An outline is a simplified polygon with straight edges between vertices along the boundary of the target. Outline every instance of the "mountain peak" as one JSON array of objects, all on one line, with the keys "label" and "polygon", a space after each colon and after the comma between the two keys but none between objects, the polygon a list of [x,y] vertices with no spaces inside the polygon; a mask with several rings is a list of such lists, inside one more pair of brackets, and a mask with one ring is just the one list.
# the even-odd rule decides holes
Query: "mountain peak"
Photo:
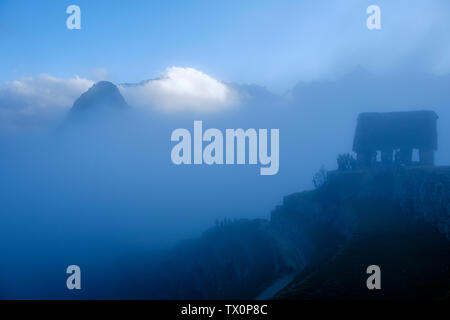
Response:
[{"label": "mountain peak", "polygon": [[83,113],[104,111],[111,110],[123,110],[129,107],[116,85],[108,81],[101,81],[96,83],[79,97],[74,103],[71,109],[71,114],[79,114]]}]

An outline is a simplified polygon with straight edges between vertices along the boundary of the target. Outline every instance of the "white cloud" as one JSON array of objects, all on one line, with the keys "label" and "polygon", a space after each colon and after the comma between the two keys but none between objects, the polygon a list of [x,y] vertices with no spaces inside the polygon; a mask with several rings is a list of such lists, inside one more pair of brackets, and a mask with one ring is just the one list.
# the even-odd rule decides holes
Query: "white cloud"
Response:
[{"label": "white cloud", "polygon": [[[230,107],[237,101],[237,94],[223,83],[206,74],[192,68],[171,67],[166,70],[159,79],[152,80],[135,85],[120,85],[119,87],[125,99],[131,106],[155,108],[166,111],[213,111]],[[0,110],[3,110],[2,114],[15,115],[13,117],[41,115],[64,111],[70,108],[78,97],[93,85],[95,81],[77,76],[70,78],[59,78],[46,74],[42,74],[36,77],[24,77],[17,80],[6,82],[0,85]],[[98,69],[101,77],[105,76],[106,70]]]},{"label": "white cloud", "polygon": [[228,108],[236,103],[237,99],[237,94],[230,88],[221,82],[202,72],[192,68],[169,67],[162,75],[159,79],[151,80],[141,84],[135,85],[121,85],[120,89],[125,98],[130,105],[141,107],[151,107],[161,109],[165,111],[196,111],[205,112]]},{"label": "white cloud", "polygon": [[93,85],[93,81],[81,78],[77,76],[73,78],[58,78],[46,74],[42,74],[36,77],[25,77],[17,80],[6,82],[0,86],[0,108],[14,110],[23,114],[32,114],[44,111],[52,111],[56,109],[66,109],[71,107],[73,103],[79,96]]}]

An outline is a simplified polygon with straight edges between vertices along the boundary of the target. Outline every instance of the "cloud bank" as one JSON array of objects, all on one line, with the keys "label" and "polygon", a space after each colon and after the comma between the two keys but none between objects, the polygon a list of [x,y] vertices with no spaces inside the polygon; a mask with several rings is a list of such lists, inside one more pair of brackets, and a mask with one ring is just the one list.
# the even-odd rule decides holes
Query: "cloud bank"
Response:
[{"label": "cloud bank", "polygon": [[7,82],[0,86],[0,109],[6,109],[12,112],[17,112],[23,114],[35,114],[44,111],[51,111],[70,108],[75,100],[84,92],[92,86],[94,82],[90,80],[81,78],[77,76],[73,78],[59,78],[46,74],[42,74],[36,77],[24,77],[18,80]]},{"label": "cloud bank", "polygon": [[131,85],[123,85],[119,86],[121,92],[129,104],[134,106],[148,108],[155,108],[169,112],[190,111],[207,112],[229,108],[237,103],[237,94],[230,88],[221,82],[202,72],[192,68],[174,67],[170,67],[164,71],[160,78],[143,82],[139,84]]},{"label": "cloud bank", "polygon": [[[125,99],[131,106],[155,109],[170,112],[190,111],[209,112],[224,109],[234,105],[237,100],[237,94],[230,88],[221,82],[202,72],[192,68],[170,67],[158,79],[145,81],[137,84],[126,84],[118,86]],[[42,74],[36,77],[24,77],[17,80],[6,82],[0,86],[0,115],[31,116],[67,110],[71,107],[76,99],[93,85],[95,81],[77,76],[70,78],[59,78],[46,74]]]}]

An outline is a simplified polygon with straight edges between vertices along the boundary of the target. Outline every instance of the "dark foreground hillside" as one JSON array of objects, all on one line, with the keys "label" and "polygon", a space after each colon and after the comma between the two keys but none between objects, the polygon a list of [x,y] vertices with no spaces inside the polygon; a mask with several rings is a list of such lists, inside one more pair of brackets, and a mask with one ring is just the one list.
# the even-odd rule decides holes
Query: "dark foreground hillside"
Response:
[{"label": "dark foreground hillside", "polygon": [[[250,220],[224,221],[207,231],[199,238],[182,242],[176,247],[164,253],[155,261],[131,273],[136,276],[128,278],[128,284],[121,290],[128,298],[135,297],[182,299],[299,299],[303,300],[390,299],[450,299],[450,169],[445,167],[393,167],[356,171],[330,172],[325,182],[315,190],[296,193],[285,197],[282,204],[273,211],[270,220]],[[365,271],[370,264],[381,267],[381,290],[369,290],[365,284],[369,275]]]},{"label": "dark foreground hillside", "polygon": [[[323,264],[311,266],[302,272],[283,290],[276,295],[276,299],[325,299],[329,300],[350,299],[438,299],[449,298],[450,282],[450,242],[433,227],[422,219],[415,219],[404,214],[399,206],[394,203],[368,200],[357,203],[348,203],[348,209],[357,220],[357,225],[350,241],[333,257]],[[368,290],[366,286],[366,267],[373,264],[379,265],[381,272],[381,290]]]}]

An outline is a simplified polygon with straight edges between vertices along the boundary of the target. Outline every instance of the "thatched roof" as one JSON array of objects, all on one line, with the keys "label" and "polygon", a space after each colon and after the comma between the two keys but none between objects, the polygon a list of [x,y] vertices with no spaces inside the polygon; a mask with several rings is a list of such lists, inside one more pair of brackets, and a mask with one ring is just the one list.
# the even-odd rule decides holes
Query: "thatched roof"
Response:
[{"label": "thatched roof", "polygon": [[356,152],[373,151],[377,150],[403,148],[423,148],[437,150],[437,134],[436,121],[438,117],[434,111],[412,111],[410,112],[372,113],[361,113],[358,117],[358,121],[354,138],[353,149]]}]

